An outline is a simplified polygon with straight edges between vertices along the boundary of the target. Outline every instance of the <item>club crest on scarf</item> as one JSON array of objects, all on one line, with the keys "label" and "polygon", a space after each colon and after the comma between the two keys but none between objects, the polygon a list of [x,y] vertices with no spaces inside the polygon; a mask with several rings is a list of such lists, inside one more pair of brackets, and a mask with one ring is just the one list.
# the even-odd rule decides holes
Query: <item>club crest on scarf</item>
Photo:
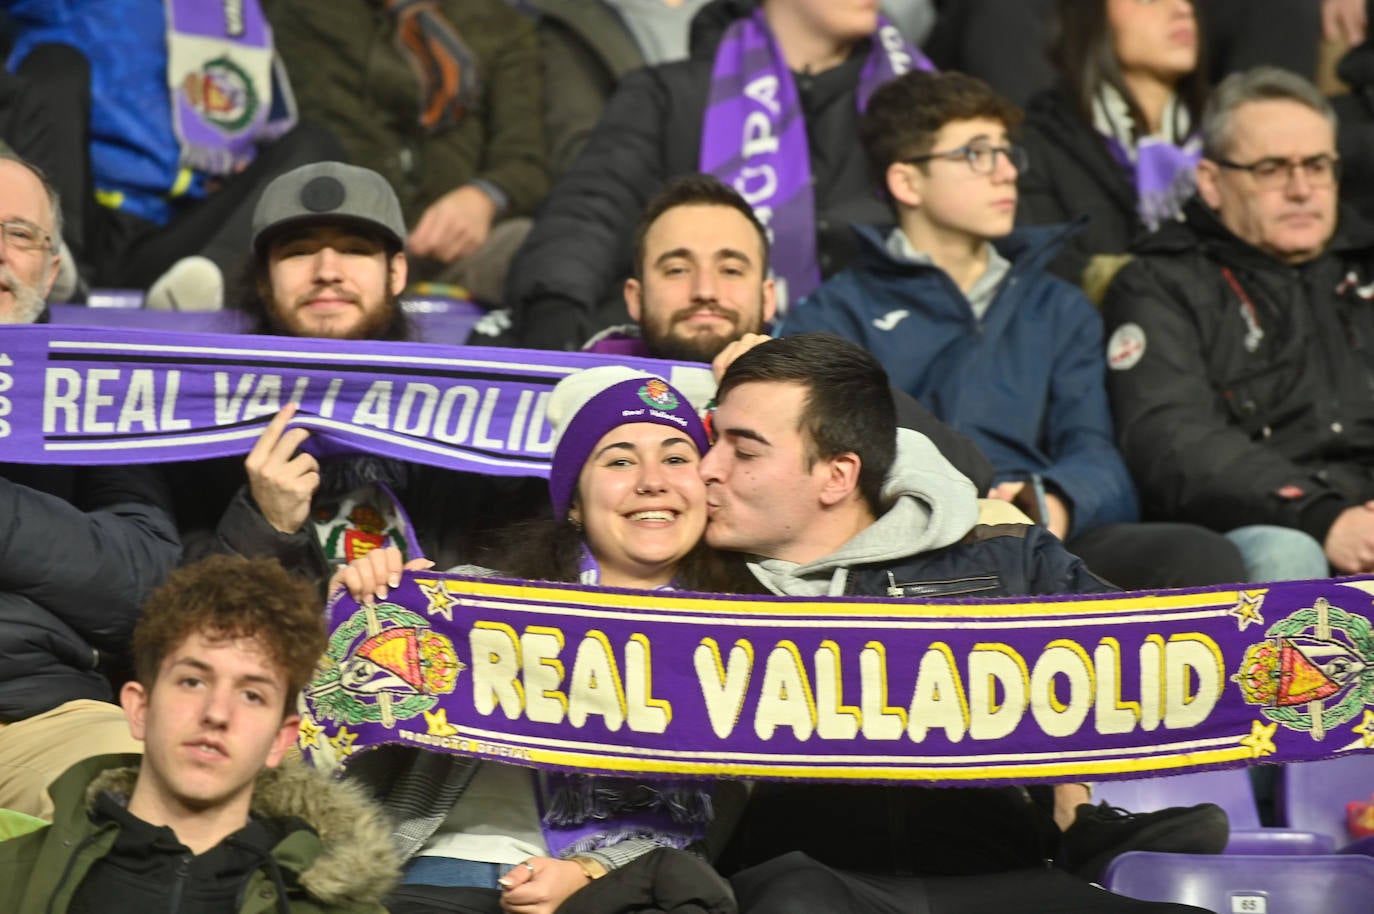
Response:
[{"label": "club crest on scarf", "polygon": [[237,132],[247,127],[253,120],[260,106],[260,102],[248,74],[228,57],[221,56],[207,61],[198,72],[188,73],[182,82],[181,91],[188,103],[207,121],[228,132]]},{"label": "club crest on scarf", "polygon": [[1369,619],[1332,606],[1326,598],[1317,598],[1311,607],[1299,610],[1270,626],[1264,639],[1247,649],[1239,671],[1232,678],[1248,703],[1259,705],[1263,716],[1290,729],[1310,732],[1314,739],[1322,739],[1327,731],[1346,723],[1367,710],[1366,706],[1374,703],[1374,636]]},{"label": "club crest on scarf", "polygon": [[397,721],[410,719],[432,710],[442,696],[453,692],[459,675],[468,666],[460,660],[451,639],[433,630],[423,617],[393,603],[368,604],[335,629],[305,696],[316,720],[336,720],[346,724],[379,723],[390,729]]}]

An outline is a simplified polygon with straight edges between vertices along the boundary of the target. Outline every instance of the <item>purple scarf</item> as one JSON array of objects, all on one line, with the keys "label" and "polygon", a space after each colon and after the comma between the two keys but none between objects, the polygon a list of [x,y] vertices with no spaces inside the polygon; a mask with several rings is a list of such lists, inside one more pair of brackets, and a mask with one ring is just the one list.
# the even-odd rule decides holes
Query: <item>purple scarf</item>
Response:
[{"label": "purple scarf", "polygon": [[249,0],[233,6],[233,16],[229,5],[186,0],[164,0],[167,23],[168,80],[172,98],[173,127],[181,146],[182,165],[215,175],[228,175],[254,160],[258,146],[279,138],[296,124],[296,108],[284,67],[273,51],[271,29],[258,0]]},{"label": "purple scarf", "polygon": [[[736,188],[752,206],[772,237],[772,259],[778,287],[778,313],[819,285],[821,276],[816,248],[814,198],[805,120],[794,79],[760,9],[735,21],[725,33],[716,51],[700,149],[699,168]],[[861,111],[877,86],[916,67],[931,71],[935,67],[903,38],[891,23],[880,16],[878,28],[869,39],[872,47],[860,77],[856,100]]]},{"label": "purple scarf", "polygon": [[1146,135],[1133,140],[1129,108],[1117,92],[1105,86],[1098,96],[1094,109],[1094,126],[1102,136],[1112,157],[1126,172],[1135,189],[1137,214],[1143,224],[1152,232],[1165,222],[1179,218],[1184,203],[1195,191],[1197,165],[1201,157],[1201,138],[1196,130],[1189,130],[1186,114],[1175,100],[1165,112],[1166,135]]},{"label": "purple scarf", "polygon": [[1138,142],[1134,160],[1120,142],[1111,136],[1107,138],[1108,149],[1127,172],[1135,187],[1138,217],[1151,232],[1165,222],[1178,218],[1183,205],[1195,190],[1197,165],[1201,157],[1201,137],[1194,133],[1179,146],[1158,137],[1144,137]]}]

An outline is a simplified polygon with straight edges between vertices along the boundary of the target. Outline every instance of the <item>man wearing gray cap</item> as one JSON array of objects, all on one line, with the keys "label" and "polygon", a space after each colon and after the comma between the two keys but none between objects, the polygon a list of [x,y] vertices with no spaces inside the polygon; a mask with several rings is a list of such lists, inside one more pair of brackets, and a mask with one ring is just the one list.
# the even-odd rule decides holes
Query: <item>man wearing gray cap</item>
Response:
[{"label": "man wearing gray cap", "polygon": [[[178,508],[187,562],[211,552],[274,556],[292,571],[323,580],[337,563],[345,563],[375,545],[397,545],[407,557],[429,556],[445,567],[472,559],[475,533],[527,515],[544,502],[542,487],[363,454],[319,460],[302,447],[310,437],[308,429],[288,427],[296,407],[288,404],[267,426],[247,456],[177,466],[172,472],[185,478],[174,490],[195,494]],[[279,176],[265,188],[253,215],[251,253],[237,304],[252,320],[251,332],[346,340],[405,340],[409,329],[397,299],[406,282],[405,227],[399,201],[387,181],[371,170],[336,162],[309,164]]]},{"label": "man wearing gray cap", "polygon": [[254,318],[257,332],[342,339],[404,339],[407,333],[397,297],[406,284],[405,226],[398,198],[382,176],[368,169],[334,162],[306,165],[278,177],[265,188],[252,219],[252,256],[238,306]]}]

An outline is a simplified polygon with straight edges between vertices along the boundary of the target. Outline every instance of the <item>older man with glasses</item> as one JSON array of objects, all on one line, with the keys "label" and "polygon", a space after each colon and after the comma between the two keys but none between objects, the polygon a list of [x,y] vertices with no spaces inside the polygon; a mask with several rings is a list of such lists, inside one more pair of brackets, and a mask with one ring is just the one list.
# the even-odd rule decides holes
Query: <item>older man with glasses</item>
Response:
[{"label": "older man with glasses", "polygon": [[45,186],[28,165],[13,157],[0,157],[0,235],[4,244],[0,251],[0,323],[23,324],[34,322],[44,310],[46,298],[56,278],[59,264],[58,248],[53,239],[61,237],[61,212],[54,194],[50,195]]},{"label": "older man with glasses", "polygon": [[[54,808],[46,789],[53,779],[80,760],[108,753],[142,751],[119,707],[113,703],[112,684],[122,684],[130,659],[130,637],[143,600],[179,560],[180,549],[164,480],[149,467],[70,467],[4,463],[5,415],[9,408],[4,339],[19,331],[0,326],[0,808],[48,818]],[[57,193],[38,170],[16,157],[0,154],[0,325],[45,322],[45,299],[56,276],[61,212]]]},{"label": "older man with glasses", "polygon": [[1138,242],[1135,261],[1120,272],[1106,295],[1109,383],[1121,447],[1142,491],[1144,504],[1159,517],[1193,521],[1227,533],[1263,579],[1305,578],[1374,571],[1374,229],[1339,208],[1335,112],[1313,85],[1285,71],[1260,68],[1231,75],[1218,86],[1205,109],[1197,197],[1186,207],[1183,219]]}]

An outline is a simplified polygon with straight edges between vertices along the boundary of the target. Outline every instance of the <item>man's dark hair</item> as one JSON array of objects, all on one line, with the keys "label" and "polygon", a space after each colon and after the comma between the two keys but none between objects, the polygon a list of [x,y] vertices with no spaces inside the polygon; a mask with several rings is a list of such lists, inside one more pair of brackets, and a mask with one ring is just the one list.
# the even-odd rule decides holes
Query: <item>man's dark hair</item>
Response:
[{"label": "man's dark hair", "polygon": [[255,639],[272,665],[286,677],[285,713],[290,711],[327,644],[322,601],[316,589],[308,581],[287,572],[275,559],[214,555],[172,572],[146,601],[132,639],[136,679],[150,691],[165,659],[195,633],[215,642],[242,639]]},{"label": "man's dark hair", "polygon": [[716,397],[719,402],[734,388],[750,382],[795,382],[808,388],[798,426],[808,439],[808,464],[853,451],[861,460],[858,490],[876,516],[883,510],[882,488],[895,460],[897,418],[887,374],[877,359],[862,347],[829,333],[807,333],[768,341],[749,350],[730,363],[719,385]]},{"label": "man's dark hair", "polygon": [[872,96],[859,124],[860,138],[874,176],[881,186],[889,165],[932,152],[938,132],[950,122],[978,119],[1000,121],[1011,134],[1020,125],[1023,115],[1015,104],[998,94],[984,81],[958,72],[935,73],[913,70],[882,85]]},{"label": "man's dark hair", "polygon": [[[230,283],[226,299],[229,309],[243,313],[249,320],[244,332],[256,334],[294,335],[281,324],[269,299],[270,289],[268,256],[271,248],[270,242],[244,259]],[[391,294],[388,283],[387,292],[390,308],[390,319],[378,333],[370,335],[368,339],[380,341],[402,341],[415,339],[414,328],[399,299]],[[403,250],[394,240],[380,232],[367,233],[384,247],[390,277],[391,259]]]},{"label": "man's dark hair", "polygon": [[[1080,119],[1092,126],[1094,102],[1104,85],[1113,87],[1127,103],[1133,122],[1136,139],[1148,132],[1148,124],[1139,103],[1124,81],[1114,47],[1114,38],[1107,14],[1107,0],[1057,0],[1055,12],[1051,19],[1048,46],[1049,59],[1057,72],[1061,90],[1069,97]],[[1181,109],[1186,111],[1193,127],[1200,124],[1207,93],[1207,65],[1201,17],[1196,15],[1198,57],[1193,72],[1183,77],[1175,88]]]},{"label": "man's dark hair", "polygon": [[758,234],[763,258],[761,273],[766,276],[769,268],[770,244],[767,230],[759,220],[753,209],[736,190],[711,175],[692,173],[671,178],[647,204],[636,227],[634,238],[633,276],[637,279],[643,280],[646,238],[651,226],[667,211],[684,206],[719,206],[734,209],[742,214],[753,226]]}]

